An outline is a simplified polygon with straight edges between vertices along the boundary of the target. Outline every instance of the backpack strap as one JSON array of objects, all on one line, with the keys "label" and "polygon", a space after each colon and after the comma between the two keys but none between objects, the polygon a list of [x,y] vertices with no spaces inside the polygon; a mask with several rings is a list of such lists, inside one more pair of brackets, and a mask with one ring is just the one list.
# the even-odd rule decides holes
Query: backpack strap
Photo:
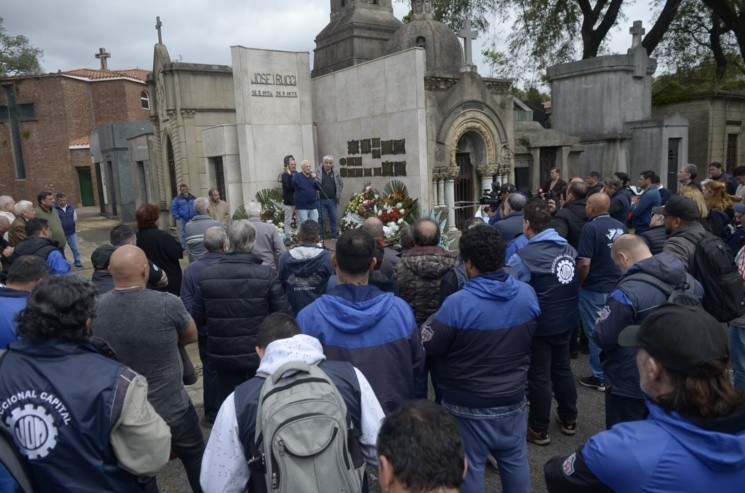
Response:
[{"label": "backpack strap", "polygon": [[624,279],[624,281],[633,279],[644,283],[652,286],[656,288],[662,292],[669,297],[675,290],[677,287],[664,282],[653,276],[644,272],[636,272],[631,274],[631,275]]}]

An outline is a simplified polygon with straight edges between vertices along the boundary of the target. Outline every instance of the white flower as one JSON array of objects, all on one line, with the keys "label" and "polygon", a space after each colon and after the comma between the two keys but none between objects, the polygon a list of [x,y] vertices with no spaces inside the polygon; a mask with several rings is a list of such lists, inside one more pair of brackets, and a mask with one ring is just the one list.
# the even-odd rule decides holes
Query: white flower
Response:
[{"label": "white flower", "polygon": [[404,223],[403,222],[403,218],[399,218],[401,219],[398,219],[397,223],[400,224]]},{"label": "white flower", "polygon": [[396,205],[396,207],[400,209],[401,207],[402,209],[403,204],[400,202],[399,201]]},{"label": "white flower", "polygon": [[270,219],[266,221],[267,223],[272,224],[273,224],[273,220]]},{"label": "white flower", "polygon": [[405,209],[400,209],[400,211],[399,211],[402,215],[405,214]]}]

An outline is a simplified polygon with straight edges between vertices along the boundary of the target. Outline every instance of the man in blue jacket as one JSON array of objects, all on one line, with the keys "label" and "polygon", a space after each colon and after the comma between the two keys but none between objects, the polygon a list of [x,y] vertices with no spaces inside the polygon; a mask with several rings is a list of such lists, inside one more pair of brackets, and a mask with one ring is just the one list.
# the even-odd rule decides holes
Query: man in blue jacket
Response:
[{"label": "man in blue jacket", "polygon": [[619,333],[628,325],[639,324],[655,309],[666,301],[675,288],[684,292],[688,286],[701,301],[704,292],[699,283],[691,276],[678,258],[667,251],[653,257],[643,237],[626,233],[614,242],[611,252],[611,257],[623,275],[614,291],[610,295],[596,324],[593,338],[603,352],[602,363],[606,390],[605,394],[606,426],[609,430],[616,423],[645,419],[648,413],[644,402],[635,360],[635,352],[632,348],[620,347],[617,342]]},{"label": "man in blue jacket", "polygon": [[643,191],[637,203],[632,209],[632,224],[636,233],[640,233],[648,229],[651,220],[653,208],[659,206],[661,202],[661,198],[659,190],[652,183],[655,175],[654,171],[648,170],[642,172],[639,177],[638,184],[639,188]]},{"label": "man in blue jacket", "polygon": [[194,203],[196,197],[189,192],[189,186],[185,184],[179,184],[179,194],[172,199],[171,210],[172,217],[176,220],[182,248],[186,249],[186,242],[185,225],[195,216]]},{"label": "man in blue jacket", "polygon": [[295,210],[297,215],[296,222],[301,223],[309,219],[318,222],[319,218],[318,213],[318,188],[317,175],[313,172],[311,163],[307,160],[304,160],[301,165],[301,172],[293,175],[290,183],[294,193]]},{"label": "man in blue jacket", "polygon": [[484,492],[484,466],[489,453],[497,460],[503,491],[527,493],[530,489],[530,473],[528,465],[526,435],[527,431],[525,387],[530,359],[530,347],[540,310],[535,291],[527,284],[517,280],[503,270],[504,244],[498,232],[493,227],[474,227],[464,232],[460,240],[460,254],[470,281],[460,290],[448,297],[440,308],[422,327],[422,338],[427,355],[437,357],[438,383],[442,397],[442,405],[454,415],[463,436],[468,467],[466,477],[460,491],[464,493]]},{"label": "man in blue jacket", "polygon": [[563,434],[573,436],[577,428],[577,391],[570,363],[569,347],[571,334],[579,321],[578,304],[579,280],[576,265],[577,251],[551,227],[551,213],[545,201],[535,199],[524,208],[524,228],[528,243],[510,259],[507,270],[519,280],[531,284],[538,297],[541,313],[531,345],[531,358],[528,373],[528,387],[531,400],[527,440],[538,445],[547,445],[551,442],[548,430],[550,419],[552,391],[558,404],[557,417]]},{"label": "man in blue jacket", "polygon": [[573,454],[566,458],[554,457],[544,465],[544,474],[549,493],[659,492],[696,493],[705,491],[721,493],[740,492],[745,484],[745,409],[742,392],[735,390],[729,380],[727,339],[720,323],[700,307],[664,304],[647,317],[642,324],[627,327],[619,335],[618,344],[623,347],[636,347],[636,360],[641,386],[650,415],[647,420],[622,423],[592,437]]},{"label": "man in blue jacket", "polygon": [[345,231],[338,239],[332,263],[337,273],[337,286],[304,308],[296,317],[302,332],[318,339],[323,346],[324,353],[331,360],[349,361],[362,372],[369,381],[385,412],[390,412],[406,400],[414,397],[414,377],[421,373],[424,363],[424,352],[412,309],[406,302],[389,292],[384,292],[368,284],[369,273],[374,269],[376,245],[372,237],[361,229]]}]

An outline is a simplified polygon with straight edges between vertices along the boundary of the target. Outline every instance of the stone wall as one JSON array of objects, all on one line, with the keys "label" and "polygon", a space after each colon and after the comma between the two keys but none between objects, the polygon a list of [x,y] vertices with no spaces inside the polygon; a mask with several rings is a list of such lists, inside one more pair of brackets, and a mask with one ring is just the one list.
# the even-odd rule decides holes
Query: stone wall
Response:
[{"label": "stone wall", "polygon": [[428,211],[432,205],[430,198],[430,182],[427,158],[427,123],[424,85],[425,57],[422,49],[412,49],[315,78],[312,82],[314,117],[317,142],[316,163],[325,154],[333,155],[345,182],[342,205],[346,204],[350,196],[368,184],[380,190],[393,178],[405,183],[411,196],[419,199],[420,210]]}]

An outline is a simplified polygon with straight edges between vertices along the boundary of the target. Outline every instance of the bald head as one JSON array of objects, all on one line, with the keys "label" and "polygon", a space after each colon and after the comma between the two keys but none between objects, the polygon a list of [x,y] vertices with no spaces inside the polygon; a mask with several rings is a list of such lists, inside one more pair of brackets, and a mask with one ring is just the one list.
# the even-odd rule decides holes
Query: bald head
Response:
[{"label": "bald head", "polygon": [[439,226],[435,221],[430,218],[421,218],[416,221],[413,227],[413,238],[415,246],[435,246],[439,245],[440,239],[440,233]]},{"label": "bald head", "polygon": [[133,245],[125,245],[116,249],[111,255],[109,265],[109,271],[113,277],[116,288],[141,287],[146,287],[149,270],[148,261],[143,250]]},{"label": "bald head", "polygon": [[365,220],[361,228],[376,240],[382,239],[384,231],[383,228],[383,224],[381,220],[375,217],[370,217]]},{"label": "bald head", "polygon": [[609,209],[610,205],[610,199],[607,194],[601,194],[597,193],[590,196],[587,200],[587,212],[588,217],[593,217],[602,214],[607,213]]},{"label": "bald head", "polygon": [[643,260],[652,256],[650,249],[643,237],[633,234],[623,234],[613,244],[611,251],[611,257],[622,272],[626,272],[631,266]]}]

